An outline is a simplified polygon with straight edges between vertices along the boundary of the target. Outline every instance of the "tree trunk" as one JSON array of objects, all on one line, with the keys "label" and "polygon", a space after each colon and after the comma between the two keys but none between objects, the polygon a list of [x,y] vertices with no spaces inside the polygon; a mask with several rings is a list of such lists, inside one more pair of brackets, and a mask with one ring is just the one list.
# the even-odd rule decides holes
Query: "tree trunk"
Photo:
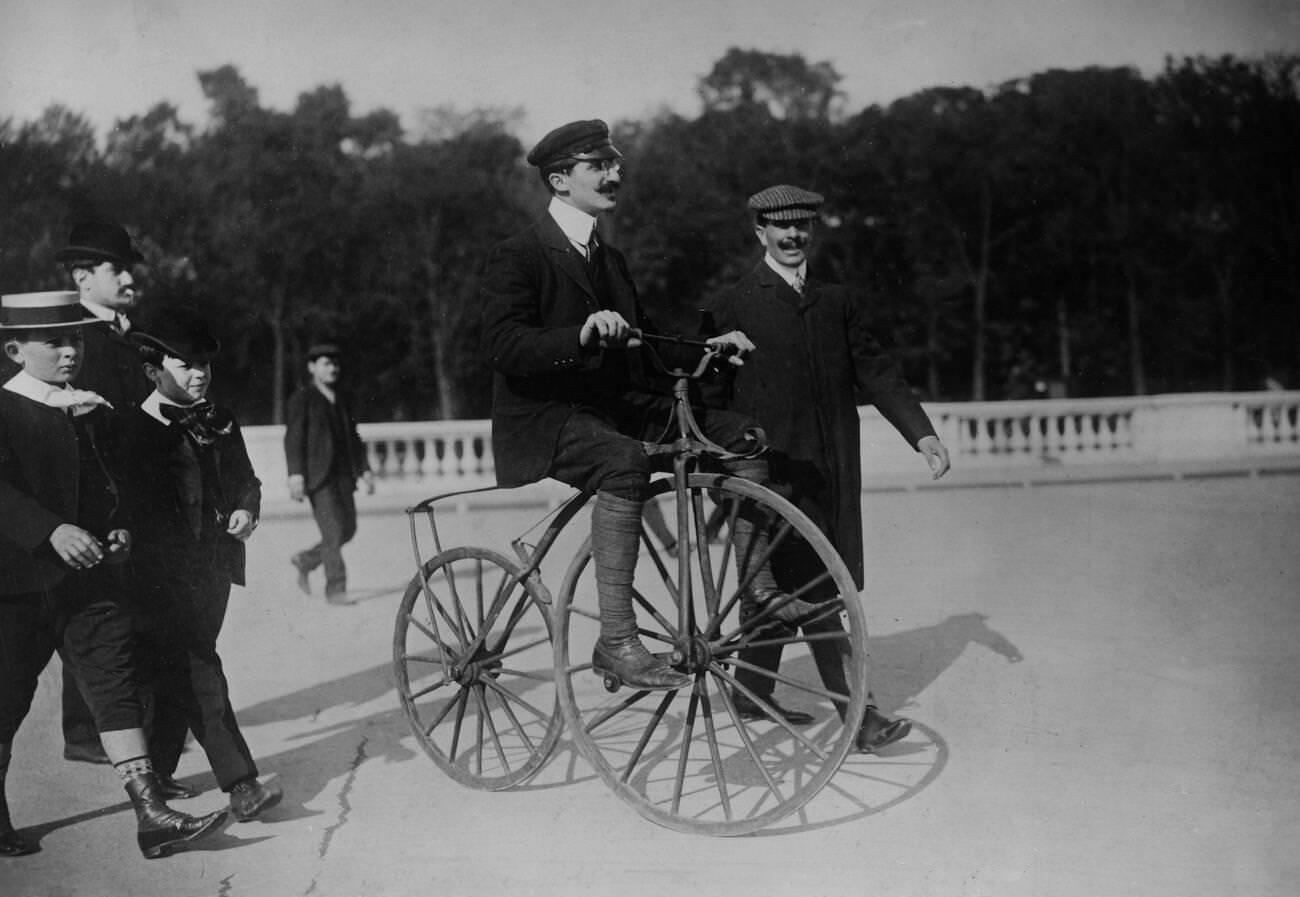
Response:
[{"label": "tree trunk", "polygon": [[1127,289],[1126,294],[1126,303],[1130,369],[1133,394],[1141,396],[1146,395],[1148,390],[1145,374],[1143,350],[1140,329],[1140,296],[1131,265],[1126,272]]},{"label": "tree trunk", "polygon": [[429,314],[431,323],[430,334],[438,400],[437,419],[453,420],[459,418],[459,403],[450,367],[452,353],[450,327],[444,317],[436,288],[430,287],[428,291]]},{"label": "tree trunk", "polygon": [[1072,380],[1072,363],[1067,302],[1064,294],[1058,294],[1056,312],[1059,374],[1068,394],[1072,392],[1070,385]]},{"label": "tree trunk", "polygon": [[272,388],[272,422],[278,426],[284,423],[285,415],[287,360],[287,339],[285,330],[286,304],[286,290],[282,284],[275,284],[271,291],[271,314],[270,321],[273,343]]},{"label": "tree trunk", "polygon": [[939,330],[940,321],[939,304],[937,297],[931,293],[926,298],[927,311],[926,330],[927,386],[929,400],[934,401],[939,399],[941,395],[940,389],[939,364],[940,343]]},{"label": "tree trunk", "polygon": [[972,400],[984,401],[986,397],[987,325],[987,312],[989,269],[991,253],[991,226],[992,202],[988,181],[982,179],[980,195],[982,204],[979,239],[979,263],[973,274],[974,300],[974,320],[972,372]]},{"label": "tree trunk", "polygon": [[1219,334],[1221,361],[1221,390],[1232,391],[1236,385],[1236,371],[1233,338],[1234,313],[1232,292],[1233,266],[1230,260],[1220,266],[1216,266],[1215,274],[1216,294],[1220,320]]}]

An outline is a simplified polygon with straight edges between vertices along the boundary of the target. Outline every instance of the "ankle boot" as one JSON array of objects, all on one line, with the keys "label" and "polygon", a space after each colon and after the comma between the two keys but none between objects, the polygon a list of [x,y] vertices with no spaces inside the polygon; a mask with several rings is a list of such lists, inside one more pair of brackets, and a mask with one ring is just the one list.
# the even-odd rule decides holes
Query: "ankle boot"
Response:
[{"label": "ankle boot", "polygon": [[174,846],[199,839],[214,831],[225,821],[226,812],[222,810],[197,818],[172,810],[163,800],[155,774],[151,772],[130,774],[124,781],[125,789],[134,807],[138,822],[138,844],[144,857],[150,859],[166,856]]},{"label": "ankle boot", "polygon": [[39,847],[19,836],[13,826],[10,818],[5,791],[5,784],[12,751],[12,743],[0,743],[0,857],[10,857],[27,855],[38,851]]},{"label": "ankle boot", "polygon": [[613,690],[622,685],[642,689],[676,689],[690,685],[690,676],[674,670],[662,659],[650,653],[641,643],[637,633],[633,584],[641,534],[643,503],[600,490],[597,494],[592,516],[592,554],[596,577],[601,633],[593,652],[593,671],[606,677],[606,687]]}]

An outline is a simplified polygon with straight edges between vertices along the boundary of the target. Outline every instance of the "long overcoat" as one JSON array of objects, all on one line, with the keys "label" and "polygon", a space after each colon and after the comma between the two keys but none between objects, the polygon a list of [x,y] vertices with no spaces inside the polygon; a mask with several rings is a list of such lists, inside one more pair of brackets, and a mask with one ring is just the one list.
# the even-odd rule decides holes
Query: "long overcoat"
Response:
[{"label": "long overcoat", "polygon": [[709,400],[751,417],[763,427],[769,440],[773,479],[789,483],[796,503],[820,526],[842,557],[860,589],[863,584],[859,405],[874,404],[911,446],[935,431],[894,360],[867,330],[848,289],[809,278],[801,295],[761,260],[749,274],[707,304],[718,331],[742,330],[758,347]]}]

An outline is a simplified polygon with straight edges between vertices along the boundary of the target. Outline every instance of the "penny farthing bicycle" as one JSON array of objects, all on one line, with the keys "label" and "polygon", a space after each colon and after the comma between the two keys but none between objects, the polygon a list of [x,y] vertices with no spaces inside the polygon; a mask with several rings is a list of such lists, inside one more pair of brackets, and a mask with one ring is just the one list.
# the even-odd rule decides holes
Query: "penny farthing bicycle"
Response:
[{"label": "penny farthing bicycle", "polygon": [[[801,510],[768,488],[725,474],[718,461],[735,456],[705,438],[688,403],[689,385],[711,366],[716,352],[703,342],[642,334],[647,347],[668,342],[699,349],[699,362],[690,368],[668,367],[654,349],[647,353],[675,380],[671,441],[647,444],[647,451],[671,463],[671,475],[651,481],[651,494],[675,531],[675,550],[659,545],[644,528],[634,590],[640,638],[690,678],[690,685],[674,691],[640,691],[592,672],[590,658],[600,627],[589,535],[578,548],[554,595],[541,579],[541,563],[592,495],[580,491],[546,516],[535,544],[513,539],[511,555],[485,547],[443,547],[436,518],[437,506],[467,495],[464,491],[434,496],[407,510],[418,571],[403,595],[394,629],[394,668],[402,706],[421,748],[453,779],[472,788],[499,790],[526,783],[544,765],[564,731],[610,789],[644,816],[676,831],[721,835],[750,834],[800,809],[826,785],[851,749],[867,703],[866,621],[852,576],[825,536]],[[783,573],[783,590],[816,605],[816,614],[795,629],[746,603],[753,570],[789,550],[803,560]],[[760,556],[736,558],[735,521],[741,516],[765,526],[770,540]],[[812,715],[811,725],[791,725],[763,695],[777,695],[782,706]],[[832,689],[821,676],[828,655],[843,668]],[[420,541],[421,519],[426,521],[435,553],[426,559]],[[756,655],[779,650],[780,665],[754,663]],[[716,535],[708,525],[710,515],[726,523]]]}]

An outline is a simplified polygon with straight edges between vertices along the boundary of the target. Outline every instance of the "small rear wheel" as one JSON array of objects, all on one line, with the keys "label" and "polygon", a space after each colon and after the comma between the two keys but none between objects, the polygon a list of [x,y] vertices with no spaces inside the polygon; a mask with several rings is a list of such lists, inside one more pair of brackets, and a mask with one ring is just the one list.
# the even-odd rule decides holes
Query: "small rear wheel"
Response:
[{"label": "small rear wheel", "polygon": [[557,741],[563,724],[557,705],[549,609],[516,561],[489,549],[465,547],[444,551],[426,562],[405,590],[396,620],[393,648],[395,677],[403,709],[420,746],[443,771],[465,786],[486,790],[499,790],[524,783],[541,768]]},{"label": "small rear wheel", "polygon": [[[851,574],[822,532],[798,508],[766,488],[733,477],[692,473],[680,498],[671,480],[660,480],[651,487],[669,524],[675,523],[676,551],[671,557],[646,532],[636,575],[636,610],[642,643],[692,678],[691,686],[671,692],[619,690],[591,672],[591,651],[600,628],[589,539],[572,562],[556,601],[555,665],[561,707],[575,744],[610,788],[645,817],[674,830],[732,836],[756,831],[800,809],[826,785],[853,746],[867,700],[866,621]],[[784,625],[751,603],[749,573],[763,558],[735,558],[743,545],[734,538],[738,518],[766,528],[770,539],[770,564],[784,592],[817,606],[797,627]]]}]

